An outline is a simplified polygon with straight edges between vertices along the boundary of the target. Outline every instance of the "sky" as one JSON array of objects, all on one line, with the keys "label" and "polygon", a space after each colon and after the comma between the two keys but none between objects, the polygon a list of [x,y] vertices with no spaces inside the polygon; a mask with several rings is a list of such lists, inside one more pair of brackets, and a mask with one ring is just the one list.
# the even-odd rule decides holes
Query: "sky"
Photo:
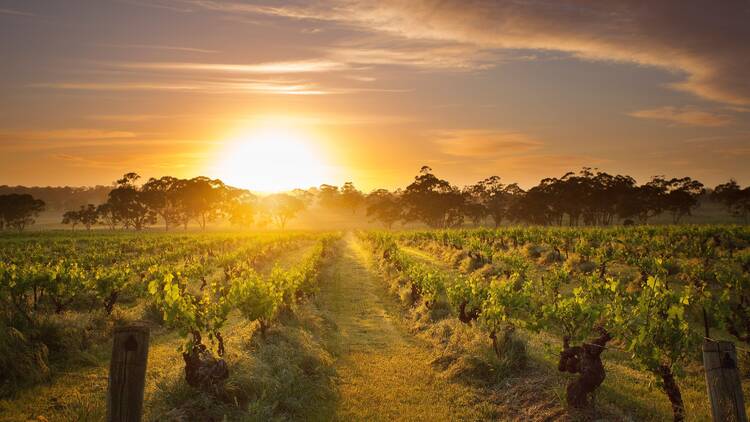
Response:
[{"label": "sky", "polygon": [[525,187],[585,166],[633,176],[641,183],[656,175],[693,177],[712,187],[731,178],[750,185],[750,2],[743,0],[663,1],[617,0],[563,1],[385,0],[277,1],[201,0],[0,0],[0,184],[89,186],[108,183],[133,170],[145,177],[207,175],[239,187],[268,191],[351,181],[362,189],[405,187],[424,164],[459,186],[493,175]]}]

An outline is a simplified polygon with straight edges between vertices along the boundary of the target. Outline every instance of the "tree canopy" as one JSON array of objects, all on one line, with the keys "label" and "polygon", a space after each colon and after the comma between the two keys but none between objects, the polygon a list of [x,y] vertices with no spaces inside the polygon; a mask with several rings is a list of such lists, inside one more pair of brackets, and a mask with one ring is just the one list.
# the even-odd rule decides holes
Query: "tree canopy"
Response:
[{"label": "tree canopy", "polygon": [[5,195],[0,195],[0,229],[8,228],[13,230],[22,231],[28,226],[34,223],[37,216],[45,209],[45,205],[44,201],[35,198],[28,194],[9,194]]}]

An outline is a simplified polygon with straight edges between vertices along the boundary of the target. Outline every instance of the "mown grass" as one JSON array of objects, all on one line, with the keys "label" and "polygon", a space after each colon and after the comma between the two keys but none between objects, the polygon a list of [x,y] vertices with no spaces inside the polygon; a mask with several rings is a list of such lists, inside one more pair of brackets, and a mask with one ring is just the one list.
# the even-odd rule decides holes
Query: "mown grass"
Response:
[{"label": "mown grass", "polygon": [[518,419],[518,414],[509,413],[502,396],[470,383],[460,382],[434,365],[437,348],[428,338],[417,335],[413,330],[413,320],[389,293],[384,281],[370,260],[370,254],[357,239],[350,235],[341,246],[337,263],[331,267],[320,295],[321,306],[329,311],[338,328],[329,339],[335,354],[339,396],[334,420],[349,421],[419,420],[430,421],[455,420],[467,421],[510,420]]}]

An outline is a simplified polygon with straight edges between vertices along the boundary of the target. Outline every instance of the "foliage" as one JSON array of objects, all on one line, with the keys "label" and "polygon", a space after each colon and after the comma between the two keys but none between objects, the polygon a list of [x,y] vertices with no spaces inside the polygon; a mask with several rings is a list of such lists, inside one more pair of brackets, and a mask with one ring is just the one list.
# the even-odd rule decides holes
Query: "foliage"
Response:
[{"label": "foliage", "polygon": [[5,195],[0,195],[0,230],[7,228],[19,231],[23,231],[28,226],[33,224],[37,215],[45,209],[45,203],[38,199],[34,199],[30,194],[7,194]]}]

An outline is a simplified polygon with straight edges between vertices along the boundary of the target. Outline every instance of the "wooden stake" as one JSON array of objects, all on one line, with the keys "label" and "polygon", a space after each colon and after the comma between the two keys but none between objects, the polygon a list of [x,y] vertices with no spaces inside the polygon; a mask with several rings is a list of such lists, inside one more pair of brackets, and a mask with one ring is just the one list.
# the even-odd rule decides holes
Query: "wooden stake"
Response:
[{"label": "wooden stake", "polygon": [[747,422],[747,418],[745,408],[740,375],[737,364],[737,355],[733,342],[705,340],[703,346],[703,356],[707,387],[712,413],[713,421],[730,422]]},{"label": "wooden stake", "polygon": [[142,415],[145,381],[149,343],[149,328],[144,325],[134,325],[115,328],[113,345],[109,376],[109,382],[107,398],[107,422],[140,422]]}]

